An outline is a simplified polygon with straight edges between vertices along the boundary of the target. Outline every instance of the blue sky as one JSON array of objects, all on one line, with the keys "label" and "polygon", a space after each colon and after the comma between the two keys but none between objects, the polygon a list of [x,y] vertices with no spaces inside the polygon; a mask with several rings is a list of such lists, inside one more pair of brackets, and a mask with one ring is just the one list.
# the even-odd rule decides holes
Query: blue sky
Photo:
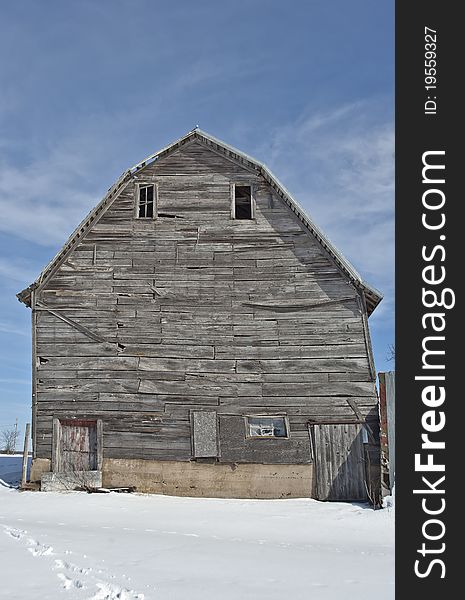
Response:
[{"label": "blue sky", "polygon": [[347,0],[236,0],[232,2],[205,0],[168,2],[141,0],[20,1],[3,3],[0,25],[0,317],[0,431],[18,418],[21,428],[30,418],[30,311],[18,302],[14,294],[32,282],[79,222],[125,169],[197,126],[266,163],[367,281],[386,295],[370,320],[377,370],[393,370],[393,363],[386,360],[394,336],[393,315],[394,244],[393,1]]}]

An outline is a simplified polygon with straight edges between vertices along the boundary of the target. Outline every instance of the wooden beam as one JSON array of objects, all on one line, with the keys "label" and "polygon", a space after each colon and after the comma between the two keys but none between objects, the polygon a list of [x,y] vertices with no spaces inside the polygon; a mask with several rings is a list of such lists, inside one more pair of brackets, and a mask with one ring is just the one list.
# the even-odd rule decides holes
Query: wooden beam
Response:
[{"label": "wooden beam", "polygon": [[69,325],[84,335],[88,337],[94,341],[101,343],[111,343],[106,340],[100,336],[94,333],[89,329],[73,320],[61,313],[48,307],[42,302],[37,302],[37,310],[44,310],[48,312]]},{"label": "wooden beam", "polygon": [[345,297],[340,299],[315,302],[302,302],[290,304],[285,304],[284,302],[276,303],[277,302],[271,303],[245,302],[242,305],[279,312],[291,312],[312,309],[321,307],[355,300],[356,297]]},{"label": "wooden beam", "polygon": [[376,380],[376,372],[374,359],[371,340],[368,323],[368,312],[366,300],[365,296],[363,292],[359,290],[359,295],[358,299],[360,307],[361,313],[365,344],[366,345],[368,360],[372,381],[375,382]]},{"label": "wooden beam", "polygon": [[357,405],[356,401],[351,398],[346,398],[347,402],[352,409],[359,420],[362,424],[366,431],[372,443],[376,445],[376,441],[372,430],[370,426],[366,422],[360,410]]},{"label": "wooden beam", "polygon": [[58,418],[53,418],[52,433],[52,453],[51,468],[52,472],[57,472],[59,468],[60,458],[60,431],[61,427],[60,422]]},{"label": "wooden beam", "polygon": [[30,423],[27,423],[26,428],[24,442],[22,466],[21,488],[25,487],[27,480],[27,473],[28,453],[29,443],[30,431],[30,427],[31,429]]},{"label": "wooden beam", "polygon": [[97,419],[96,425],[97,443],[97,471],[101,471],[103,467],[103,423],[102,419]]},{"label": "wooden beam", "polygon": [[32,455],[33,459],[36,458],[37,437],[36,432],[37,411],[38,393],[37,378],[38,380],[37,365],[37,318],[36,295],[35,291],[31,290],[31,323],[32,337],[31,335],[32,343],[32,363],[31,367],[32,379],[32,400],[31,404],[32,420]]},{"label": "wooden beam", "polygon": [[365,421],[361,420],[347,419],[336,418],[332,420],[328,419],[309,419],[307,425],[309,426],[314,425],[331,424],[335,425],[344,424],[350,424],[354,425],[358,424],[363,425]]}]

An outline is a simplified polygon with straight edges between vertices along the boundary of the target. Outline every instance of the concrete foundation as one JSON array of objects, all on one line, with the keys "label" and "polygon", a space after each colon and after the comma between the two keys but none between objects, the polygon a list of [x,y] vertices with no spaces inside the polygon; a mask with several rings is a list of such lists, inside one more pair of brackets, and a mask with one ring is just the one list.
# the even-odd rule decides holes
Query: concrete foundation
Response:
[{"label": "concrete foundation", "polygon": [[[104,458],[101,479],[94,481],[95,487],[135,487],[137,491],[142,492],[179,496],[230,498],[250,498],[263,499],[313,497],[313,464],[280,465],[258,464],[232,464],[130,459],[116,459]],[[49,491],[58,489],[70,489],[69,485],[74,483],[69,481],[60,474],[51,473],[51,463],[49,459],[37,458],[32,461],[30,476],[30,482],[41,482],[41,491]]]},{"label": "concrete foundation", "polygon": [[45,473],[50,472],[51,468],[51,460],[42,458],[34,458],[31,465],[30,472],[30,481],[34,483],[40,483],[42,475]]},{"label": "concrete foundation", "polygon": [[311,464],[290,465],[232,464],[144,460],[130,459],[108,459],[103,459],[103,487],[123,487],[134,486],[137,491],[179,496],[230,498],[253,498],[262,499],[312,497],[313,488],[313,468]]},{"label": "concrete foundation", "polygon": [[81,489],[87,487],[94,488],[98,488],[102,487],[102,473],[99,471],[77,471],[73,472],[51,472],[43,473],[41,480],[41,491],[69,491],[77,489]]}]

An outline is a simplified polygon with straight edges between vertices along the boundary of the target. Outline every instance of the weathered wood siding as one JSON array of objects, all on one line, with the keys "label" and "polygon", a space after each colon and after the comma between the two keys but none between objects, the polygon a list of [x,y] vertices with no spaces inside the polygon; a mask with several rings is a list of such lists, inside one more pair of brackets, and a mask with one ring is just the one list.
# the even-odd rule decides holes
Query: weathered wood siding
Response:
[{"label": "weathered wood siding", "polygon": [[367,500],[365,451],[362,436],[362,426],[358,424],[316,424],[311,427],[312,443],[312,452],[314,460],[315,492],[316,498],[320,500],[330,500],[363,501]]},{"label": "weathered wood siding", "polygon": [[[36,456],[46,458],[51,454],[53,416],[102,419],[104,457],[190,460],[192,456],[191,412],[195,410],[217,411],[219,418],[219,460],[230,462],[310,462],[308,419],[346,419],[355,417],[345,398],[354,398],[364,416],[373,411],[376,403],[374,383],[369,364],[361,303],[356,289],[344,277],[286,205],[259,176],[195,141],[145,169],[138,178],[158,184],[158,218],[151,220],[135,219],[133,182],[123,192],[50,279],[36,292],[37,416],[35,424]],[[243,416],[247,414],[287,414],[290,426],[290,439],[246,440]],[[230,218],[230,182],[252,183],[256,204],[256,221],[235,221]]]}]

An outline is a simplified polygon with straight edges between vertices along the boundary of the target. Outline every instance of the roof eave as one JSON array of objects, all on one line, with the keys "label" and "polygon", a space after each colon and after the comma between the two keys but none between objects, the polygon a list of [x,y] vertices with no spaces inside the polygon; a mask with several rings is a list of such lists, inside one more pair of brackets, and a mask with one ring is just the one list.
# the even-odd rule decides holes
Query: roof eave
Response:
[{"label": "roof eave", "polygon": [[36,286],[36,284],[34,283],[24,289],[20,292],[16,294],[17,299],[22,303],[29,307],[31,307],[31,300],[32,292]]}]

